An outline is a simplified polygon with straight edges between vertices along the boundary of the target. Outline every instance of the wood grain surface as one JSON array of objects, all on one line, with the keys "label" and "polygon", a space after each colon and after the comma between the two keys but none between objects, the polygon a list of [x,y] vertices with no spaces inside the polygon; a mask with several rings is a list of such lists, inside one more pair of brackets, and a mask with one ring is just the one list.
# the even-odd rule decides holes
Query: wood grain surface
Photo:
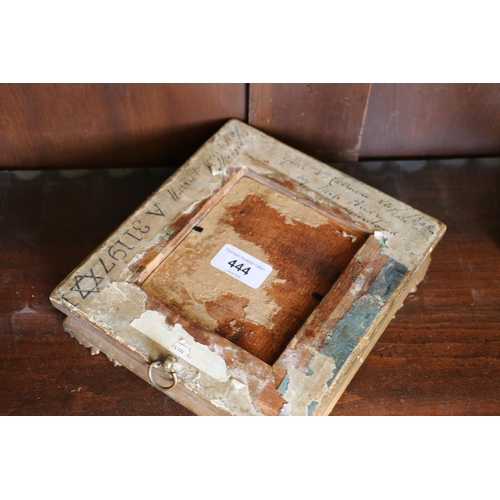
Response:
[{"label": "wood grain surface", "polygon": [[152,166],[181,164],[229,118],[238,118],[327,163],[384,158],[455,157],[491,156],[500,154],[500,84],[251,84],[249,88],[244,84],[0,84],[0,168],[91,168]]},{"label": "wood grain surface", "polygon": [[[246,176],[239,180],[206,216],[199,223],[196,231],[192,231],[161,264],[142,285],[143,289],[165,302],[173,305],[188,316],[269,364],[273,364],[299,329],[337,280],[366,239],[360,232],[348,234],[336,221]],[[254,288],[216,269],[210,262],[226,243],[254,258],[265,260],[274,271],[264,285]]]},{"label": "wood grain surface", "polygon": [[184,162],[192,153],[230,118],[246,119],[246,84],[1,84],[0,89],[0,168],[58,167],[62,168],[123,167],[172,165]]},{"label": "wood grain surface", "polygon": [[[332,415],[500,415],[500,233],[499,210],[500,160],[495,159],[388,162],[369,162],[335,165],[341,170],[443,221],[448,227],[447,233],[434,252],[427,276],[390,324],[333,410]],[[62,330],[63,315],[52,307],[48,298],[53,288],[128,216],[168,176],[168,169],[132,169],[134,170],[34,171],[0,172],[0,388],[0,415],[190,415],[188,411],[122,367],[114,367],[104,355],[93,356]]]},{"label": "wood grain surface", "polygon": [[495,156],[500,154],[500,85],[496,84],[372,84],[359,156],[365,159],[374,158]]},{"label": "wood grain surface", "polygon": [[276,138],[318,159],[329,162],[356,161],[358,158],[366,106],[371,84],[318,84],[250,84],[249,123]]}]

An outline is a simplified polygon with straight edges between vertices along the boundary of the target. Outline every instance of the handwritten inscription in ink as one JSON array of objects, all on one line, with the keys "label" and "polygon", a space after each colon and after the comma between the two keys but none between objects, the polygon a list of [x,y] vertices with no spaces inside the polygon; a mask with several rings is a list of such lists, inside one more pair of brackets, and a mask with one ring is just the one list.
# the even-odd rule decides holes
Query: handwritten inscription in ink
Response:
[{"label": "handwritten inscription in ink", "polygon": [[191,175],[184,179],[182,179],[177,183],[170,186],[167,190],[170,196],[173,201],[178,201],[186,190],[197,181],[200,175],[200,167],[192,166],[191,169]]},{"label": "handwritten inscription in ink", "polygon": [[201,159],[201,161],[204,166],[209,168],[214,166],[220,169],[224,168],[240,154],[245,146],[248,132],[239,128],[236,124],[234,124],[231,131],[214,140],[210,143],[212,147],[212,151],[210,153],[206,153]]},{"label": "handwritten inscription in ink", "polygon": [[[401,231],[390,229],[393,224],[389,221],[397,220],[425,236],[432,236],[437,228],[436,224],[430,222],[428,217],[417,212],[413,209],[388,198],[376,200],[364,190],[361,183],[352,178],[337,175],[334,171],[330,172],[325,168],[308,164],[311,158],[305,157],[306,161],[302,162],[297,153],[296,157],[292,155],[283,156],[279,162],[280,166],[286,169],[288,174],[291,169],[296,171],[295,178],[300,182],[299,186],[305,186],[339,204],[345,212],[365,222],[377,229],[383,228],[389,233],[395,236]],[[345,191],[349,192],[353,197],[346,198]],[[339,186],[342,190],[337,189]]]}]

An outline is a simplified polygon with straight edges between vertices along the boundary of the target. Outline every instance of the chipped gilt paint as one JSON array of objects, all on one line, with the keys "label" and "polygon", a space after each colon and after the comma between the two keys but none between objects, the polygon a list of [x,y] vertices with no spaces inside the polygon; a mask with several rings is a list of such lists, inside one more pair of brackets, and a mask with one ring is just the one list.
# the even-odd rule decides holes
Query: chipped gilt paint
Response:
[{"label": "chipped gilt paint", "polygon": [[[110,359],[148,381],[148,366],[173,354],[179,384],[167,394],[197,414],[262,415],[321,415],[328,414],[408,293],[423,278],[433,249],[446,230],[442,223],[326,165],[315,160],[234,119],[206,143],[52,293],[52,304],[66,314],[65,329],[93,352],[103,351]],[[169,381],[169,375],[157,369],[158,380]]]}]

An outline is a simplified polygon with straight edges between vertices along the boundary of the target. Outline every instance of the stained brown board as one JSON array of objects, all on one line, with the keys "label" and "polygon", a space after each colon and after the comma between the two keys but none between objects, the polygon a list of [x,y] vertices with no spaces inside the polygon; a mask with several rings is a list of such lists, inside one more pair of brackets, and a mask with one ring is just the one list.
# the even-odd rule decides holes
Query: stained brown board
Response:
[{"label": "stained brown board", "polygon": [[361,142],[361,135],[370,88],[370,84],[262,84],[250,84],[249,124],[254,126],[295,148],[323,161],[329,162],[357,161]]},{"label": "stained brown board", "polygon": [[[173,251],[142,285],[143,289],[177,308],[206,327],[220,334],[269,364],[273,363],[331,287],[366,239],[360,232],[353,233],[326,216],[252,179],[243,177]],[[273,271],[265,280],[262,287],[254,288],[236,277],[244,271],[243,267],[237,271],[233,262],[233,275],[226,274],[212,265],[211,261],[227,243],[271,266]]]},{"label": "stained brown board", "polygon": [[175,165],[183,162],[229,118],[244,119],[246,114],[246,84],[2,84],[0,88],[0,168],[61,167],[115,167]]},{"label": "stained brown board", "polygon": [[360,153],[360,158],[411,157],[454,157],[496,155],[500,154],[500,85],[496,84],[446,84],[372,84]]}]

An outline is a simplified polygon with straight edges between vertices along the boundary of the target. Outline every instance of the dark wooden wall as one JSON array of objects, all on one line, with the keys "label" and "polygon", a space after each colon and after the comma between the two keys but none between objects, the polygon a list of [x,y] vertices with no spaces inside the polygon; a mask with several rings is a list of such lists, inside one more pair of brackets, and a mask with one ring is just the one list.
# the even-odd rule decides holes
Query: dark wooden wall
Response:
[{"label": "dark wooden wall", "polygon": [[244,120],[246,116],[246,84],[8,84],[0,85],[0,167],[115,167],[173,165],[182,163],[231,117]]},{"label": "dark wooden wall", "polygon": [[286,143],[323,161],[332,162],[358,160],[364,118],[371,84],[251,84],[250,89],[249,123]]},{"label": "dark wooden wall", "polygon": [[365,158],[414,157],[452,157],[495,156],[500,154],[500,84],[373,84],[370,94],[362,143],[359,156]]},{"label": "dark wooden wall", "polygon": [[500,155],[500,85],[494,84],[312,84],[147,84],[0,84],[0,168],[71,168],[176,165],[184,161],[229,118],[238,118],[325,162],[354,161],[359,159],[493,156]]}]

